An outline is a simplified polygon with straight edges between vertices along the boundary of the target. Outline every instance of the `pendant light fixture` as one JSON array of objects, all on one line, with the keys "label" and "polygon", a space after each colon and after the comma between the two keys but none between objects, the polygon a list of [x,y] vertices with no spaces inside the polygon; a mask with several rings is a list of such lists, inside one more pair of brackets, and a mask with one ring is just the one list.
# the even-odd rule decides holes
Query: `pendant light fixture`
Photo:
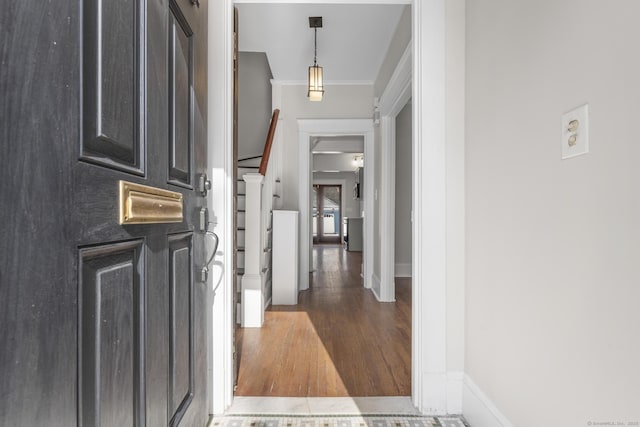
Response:
[{"label": "pendant light fixture", "polygon": [[309,67],[308,80],[308,97],[310,101],[321,101],[324,93],[323,82],[323,68],[317,65],[317,29],[322,27],[322,17],[309,17],[309,27],[314,29],[314,65]]}]

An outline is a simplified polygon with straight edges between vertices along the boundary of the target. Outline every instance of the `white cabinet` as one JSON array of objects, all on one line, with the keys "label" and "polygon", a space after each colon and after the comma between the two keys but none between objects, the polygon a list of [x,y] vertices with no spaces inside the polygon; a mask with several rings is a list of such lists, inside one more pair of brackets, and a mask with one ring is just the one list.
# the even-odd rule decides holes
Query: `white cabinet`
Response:
[{"label": "white cabinet", "polygon": [[293,305],[297,304],[298,298],[298,235],[299,211],[273,210],[272,251],[272,305]]}]

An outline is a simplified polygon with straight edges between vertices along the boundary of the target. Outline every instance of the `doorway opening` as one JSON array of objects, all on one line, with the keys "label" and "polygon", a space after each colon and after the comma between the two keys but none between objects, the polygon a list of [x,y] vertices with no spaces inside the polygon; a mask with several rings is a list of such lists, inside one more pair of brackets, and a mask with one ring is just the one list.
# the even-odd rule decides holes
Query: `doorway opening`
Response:
[{"label": "doorway opening", "polygon": [[[463,250],[456,246],[453,254],[448,248],[445,201],[449,197],[463,197],[458,188],[449,189],[445,176],[447,160],[460,161],[460,156],[445,149],[445,102],[445,29],[453,23],[452,34],[457,37],[463,35],[463,14],[454,16],[445,26],[445,4],[444,0],[412,1],[390,1],[389,4],[410,4],[412,15],[411,33],[412,41],[408,49],[412,54],[413,60],[408,62],[407,68],[413,80],[414,106],[412,164],[422,166],[413,170],[413,278],[422,285],[412,287],[412,353],[412,402],[423,414],[458,413],[462,392],[462,376],[447,371],[447,341],[451,334],[446,315],[448,309],[446,270],[451,256],[457,259]],[[230,291],[234,278],[227,274],[223,278],[225,286],[213,309],[213,331],[221,331],[212,335],[213,356],[210,364],[211,404],[213,413],[223,413],[233,401],[232,352],[230,332],[232,328],[232,296]],[[214,142],[218,136],[226,142],[221,156],[213,159],[214,168],[224,163],[224,174],[232,171],[230,151],[232,114],[224,108],[231,103],[231,78],[228,74],[224,84],[225,96],[214,98],[214,108],[210,109],[212,122],[219,125],[210,139]],[[209,38],[215,41],[216,35],[223,34],[224,43],[213,43],[210,50],[213,61],[215,76],[223,75],[230,66],[232,59],[230,19],[223,19],[221,29]],[[234,3],[253,3],[245,0],[227,0],[209,8],[214,19],[218,13],[230,18]],[[231,208],[225,205],[217,208],[225,235],[231,236],[233,232]],[[301,201],[297,207],[308,215],[310,206]],[[227,240],[224,258],[225,262],[233,250]],[[231,186],[225,184],[222,190],[227,195],[232,194]],[[308,262],[304,267],[309,268],[309,258],[301,256],[300,263]],[[217,94],[222,88],[212,84],[212,93]],[[357,0],[356,4],[370,4],[372,0]],[[464,51],[457,44],[453,49],[456,53]],[[301,240],[312,236],[300,233]],[[455,111],[453,115],[459,117],[461,112]]]},{"label": "doorway opening", "polygon": [[312,214],[313,244],[327,244],[327,243],[340,244],[343,239],[342,214],[342,196],[343,192],[342,185],[328,185],[314,184],[312,190]]}]

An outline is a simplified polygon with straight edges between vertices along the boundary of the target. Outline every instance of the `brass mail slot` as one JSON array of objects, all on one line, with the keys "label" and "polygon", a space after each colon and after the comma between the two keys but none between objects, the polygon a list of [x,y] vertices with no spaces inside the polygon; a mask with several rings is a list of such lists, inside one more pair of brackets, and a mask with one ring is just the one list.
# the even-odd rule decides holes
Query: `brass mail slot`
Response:
[{"label": "brass mail slot", "polygon": [[183,197],[181,193],[166,190],[138,184],[124,181],[119,181],[119,224],[126,224],[170,223],[177,223],[183,221]]}]

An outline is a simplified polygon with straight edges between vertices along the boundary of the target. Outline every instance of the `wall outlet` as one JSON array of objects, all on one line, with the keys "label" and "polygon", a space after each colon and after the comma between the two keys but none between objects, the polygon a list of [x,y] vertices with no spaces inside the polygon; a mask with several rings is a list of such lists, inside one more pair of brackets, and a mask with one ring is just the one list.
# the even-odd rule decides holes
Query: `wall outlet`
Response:
[{"label": "wall outlet", "polygon": [[561,145],[562,159],[566,159],[578,156],[589,152],[589,120],[588,103],[562,115],[562,132]]}]

